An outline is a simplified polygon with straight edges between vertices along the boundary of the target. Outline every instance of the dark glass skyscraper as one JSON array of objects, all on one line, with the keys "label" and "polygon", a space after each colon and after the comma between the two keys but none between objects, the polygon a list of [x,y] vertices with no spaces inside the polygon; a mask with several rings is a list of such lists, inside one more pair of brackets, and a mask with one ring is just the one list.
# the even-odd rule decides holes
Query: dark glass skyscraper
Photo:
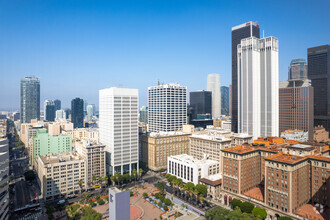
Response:
[{"label": "dark glass skyscraper", "polygon": [[55,111],[56,113],[56,111],[61,109],[61,101],[57,99],[55,101],[54,99]]},{"label": "dark glass skyscraper", "polygon": [[30,123],[31,119],[40,119],[40,83],[39,78],[35,77],[26,77],[20,80],[21,94],[20,93],[21,98],[21,104],[20,102],[21,112],[21,123]]},{"label": "dark glass skyscraper", "polygon": [[74,125],[74,128],[81,128],[83,127],[84,113],[84,103],[83,99],[77,98],[76,98],[71,101],[71,121]]},{"label": "dark glass skyscraper", "polygon": [[47,121],[54,121],[55,119],[55,106],[53,101],[51,100],[46,100],[44,103],[44,119]]},{"label": "dark glass skyscraper", "polygon": [[232,106],[232,131],[234,132],[238,132],[238,89],[237,84],[238,86],[237,77],[237,45],[240,44],[242,39],[253,36],[259,38],[260,38],[260,31],[259,26],[257,23],[253,22],[248,22],[243,24],[236,26],[232,28],[232,98],[231,102]]},{"label": "dark glass skyscraper", "polygon": [[319,47],[308,48],[308,77],[311,81],[312,85],[314,88],[314,126],[323,125],[326,130],[330,132],[330,70],[330,45],[317,46]]},{"label": "dark glass skyscraper", "polygon": [[229,87],[225,86],[221,86],[221,114],[223,115],[227,115],[228,117],[229,113]]},{"label": "dark glass skyscraper", "polygon": [[192,112],[192,119],[196,119],[198,114],[208,114],[212,115],[212,92],[210,91],[197,91],[195,92],[190,92],[190,105]]}]

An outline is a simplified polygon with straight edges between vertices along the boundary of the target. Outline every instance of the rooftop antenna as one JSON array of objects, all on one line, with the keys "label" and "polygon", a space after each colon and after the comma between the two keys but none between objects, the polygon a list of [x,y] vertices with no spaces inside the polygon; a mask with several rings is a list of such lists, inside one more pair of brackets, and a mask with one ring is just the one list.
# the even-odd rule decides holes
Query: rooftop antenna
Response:
[{"label": "rooftop antenna", "polygon": [[263,39],[265,37],[264,34],[264,28],[263,31]]},{"label": "rooftop antenna", "polygon": [[160,85],[160,81],[158,79],[157,84]]}]

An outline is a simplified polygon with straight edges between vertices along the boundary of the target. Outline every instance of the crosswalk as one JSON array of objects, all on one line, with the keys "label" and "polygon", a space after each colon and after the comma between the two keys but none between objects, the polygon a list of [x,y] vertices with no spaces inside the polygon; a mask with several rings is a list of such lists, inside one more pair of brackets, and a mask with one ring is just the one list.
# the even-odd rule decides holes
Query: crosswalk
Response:
[{"label": "crosswalk", "polygon": [[42,213],[40,212],[36,212],[38,213],[33,213],[27,216],[20,217],[19,220],[41,220],[42,218]]}]

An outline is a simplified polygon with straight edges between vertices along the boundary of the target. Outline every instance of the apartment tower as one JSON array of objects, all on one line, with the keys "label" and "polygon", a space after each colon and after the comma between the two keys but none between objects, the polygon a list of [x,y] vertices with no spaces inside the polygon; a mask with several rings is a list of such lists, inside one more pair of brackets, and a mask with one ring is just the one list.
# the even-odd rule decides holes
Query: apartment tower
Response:
[{"label": "apartment tower", "polygon": [[254,37],[259,38],[260,36],[260,32],[259,25],[256,23],[251,21],[240,25],[239,25],[232,28],[232,82],[232,96],[231,100],[232,108],[232,131],[236,133],[238,132],[238,81],[237,60],[237,45],[241,43],[241,40],[250,37]]},{"label": "apartment tower", "polygon": [[149,132],[156,132],[163,131],[165,132],[181,130],[183,125],[186,124],[187,112],[187,103],[186,99],[187,93],[187,87],[178,84],[172,83],[170,84],[162,84],[155,86],[148,87],[148,116]]},{"label": "apartment tower", "polygon": [[81,128],[83,127],[84,115],[84,100],[79,98],[76,98],[71,101],[71,121],[74,125],[74,128]]},{"label": "apartment tower", "polygon": [[139,166],[138,164],[139,160],[138,141],[138,89],[113,88],[103,89],[99,91],[99,134],[100,142],[106,145],[106,165],[107,173],[112,175],[117,172],[122,174],[125,173],[131,173],[133,169],[138,170]]},{"label": "apartment tower", "polygon": [[21,123],[30,123],[31,119],[40,119],[40,83],[39,78],[35,77],[26,77],[22,79],[21,79],[20,83],[21,91],[21,104],[20,102],[21,110]]}]

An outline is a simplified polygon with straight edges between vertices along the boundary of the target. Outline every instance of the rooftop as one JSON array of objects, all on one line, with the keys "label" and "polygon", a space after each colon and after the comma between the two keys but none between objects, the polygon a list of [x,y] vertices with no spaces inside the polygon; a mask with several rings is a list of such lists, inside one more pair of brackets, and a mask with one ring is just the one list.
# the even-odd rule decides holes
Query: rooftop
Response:
[{"label": "rooftop", "polygon": [[68,152],[70,153],[65,153],[55,154],[45,155],[39,156],[42,161],[44,165],[49,164],[61,163],[66,162],[74,161],[79,160],[83,160],[83,158],[76,153]]},{"label": "rooftop", "polygon": [[190,134],[182,132],[152,132],[148,134],[150,137],[156,138],[167,137],[175,136],[186,135],[190,135]]},{"label": "rooftop", "polygon": [[182,155],[178,155],[167,157],[169,158],[183,162],[190,165],[194,164],[196,165],[200,165],[209,164],[207,165],[219,164],[219,162],[217,161],[207,159],[203,159],[201,160],[197,159],[192,156],[185,154],[180,154]]},{"label": "rooftop", "polygon": [[264,191],[263,189],[259,187],[256,187],[244,193],[244,195],[245,195],[252,198],[262,201],[264,201],[264,197],[263,193]]},{"label": "rooftop", "polygon": [[208,140],[216,141],[220,142],[231,141],[231,139],[223,137],[216,136],[212,135],[202,134],[203,133],[198,133],[196,134],[192,134],[191,137],[196,138],[198,138]]},{"label": "rooftop", "polygon": [[295,144],[288,146],[291,148],[295,148],[303,150],[312,150],[315,148],[313,146],[304,144]]},{"label": "rooftop", "polygon": [[330,156],[320,156],[310,155],[312,156],[308,156],[308,158],[321,161],[325,161],[330,162]]},{"label": "rooftop", "polygon": [[306,218],[316,220],[322,220],[326,219],[316,210],[316,208],[312,206],[314,205],[308,204],[304,204],[296,211],[296,215],[297,214]]},{"label": "rooftop", "polygon": [[281,154],[270,155],[272,156],[265,157],[265,160],[271,160],[276,162],[280,162],[290,164],[295,164],[303,161],[307,159],[307,157],[295,156],[296,155],[283,154],[279,153]]}]

